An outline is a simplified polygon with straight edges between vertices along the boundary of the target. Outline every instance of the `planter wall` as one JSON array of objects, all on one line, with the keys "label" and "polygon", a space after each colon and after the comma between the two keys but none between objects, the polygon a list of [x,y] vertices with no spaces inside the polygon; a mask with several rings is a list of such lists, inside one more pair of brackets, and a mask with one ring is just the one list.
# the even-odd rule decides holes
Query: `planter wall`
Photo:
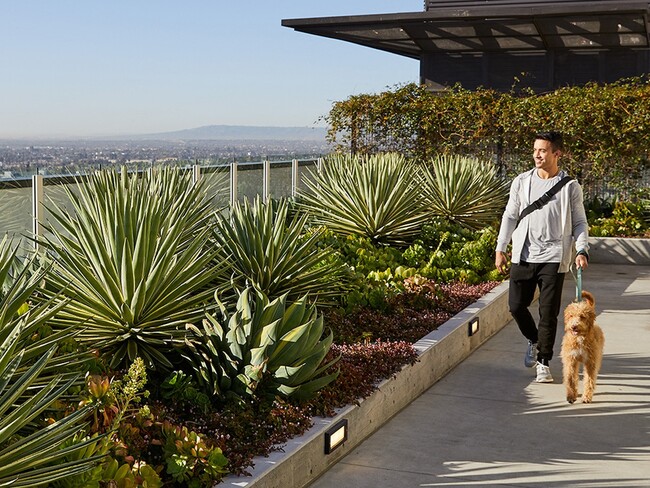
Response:
[{"label": "planter wall", "polygon": [[590,258],[590,262],[596,263],[613,264],[627,264],[650,265],[650,239],[595,237],[590,237],[589,242],[590,248],[589,252]]}]

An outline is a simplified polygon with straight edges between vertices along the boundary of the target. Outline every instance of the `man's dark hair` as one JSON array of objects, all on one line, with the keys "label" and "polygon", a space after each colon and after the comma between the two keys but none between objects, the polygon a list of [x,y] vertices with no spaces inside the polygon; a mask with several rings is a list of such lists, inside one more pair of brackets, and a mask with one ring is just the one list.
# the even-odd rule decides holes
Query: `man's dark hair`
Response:
[{"label": "man's dark hair", "polygon": [[545,140],[551,142],[551,148],[555,151],[559,150],[564,151],[563,137],[561,133],[557,131],[548,131],[546,132],[540,132],[535,135],[535,140]]}]

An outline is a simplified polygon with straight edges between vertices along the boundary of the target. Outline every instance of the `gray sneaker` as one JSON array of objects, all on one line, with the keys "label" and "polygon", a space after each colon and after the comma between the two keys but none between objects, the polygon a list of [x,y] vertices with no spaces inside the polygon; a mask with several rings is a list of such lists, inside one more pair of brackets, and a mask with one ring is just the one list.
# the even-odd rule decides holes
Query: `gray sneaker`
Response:
[{"label": "gray sneaker", "polygon": [[553,378],[550,371],[550,367],[543,364],[537,361],[536,368],[536,383],[553,383]]},{"label": "gray sneaker", "polygon": [[528,344],[524,359],[524,363],[525,367],[531,368],[536,365],[537,361],[537,344],[530,341],[528,341]]}]

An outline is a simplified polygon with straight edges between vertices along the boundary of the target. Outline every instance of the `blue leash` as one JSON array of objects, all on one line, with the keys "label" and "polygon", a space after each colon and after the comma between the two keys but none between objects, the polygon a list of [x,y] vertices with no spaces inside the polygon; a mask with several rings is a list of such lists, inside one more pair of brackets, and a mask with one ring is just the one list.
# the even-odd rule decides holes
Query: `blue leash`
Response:
[{"label": "blue leash", "polygon": [[582,267],[578,267],[577,270],[577,276],[574,276],[574,277],[576,281],[576,302],[578,302],[582,301]]}]

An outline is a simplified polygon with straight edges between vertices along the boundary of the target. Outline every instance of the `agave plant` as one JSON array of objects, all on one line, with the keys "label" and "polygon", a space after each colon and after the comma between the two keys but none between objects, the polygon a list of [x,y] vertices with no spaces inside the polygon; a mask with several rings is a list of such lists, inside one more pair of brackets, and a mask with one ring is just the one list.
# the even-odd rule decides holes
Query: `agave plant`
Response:
[{"label": "agave plant", "polygon": [[139,175],[107,170],[91,175],[87,181],[78,183],[78,194],[67,190],[72,209],[54,206],[50,213],[58,226],[46,226],[52,236],[41,241],[54,263],[49,277],[51,289],[62,293],[69,302],[57,317],[57,323],[64,325],[84,323],[78,338],[103,352],[109,358],[111,367],[123,365],[139,356],[152,368],[173,366],[166,354],[175,346],[183,343],[186,323],[201,320],[213,292],[206,285],[224,270],[211,265],[220,251],[208,249],[206,244],[211,231],[210,221],[211,210],[202,185],[193,183],[190,175],[173,168],[158,168]]},{"label": "agave plant", "polygon": [[239,293],[249,285],[271,298],[276,298],[286,293],[290,301],[306,294],[324,304],[340,294],[344,271],[342,266],[329,259],[331,251],[320,249],[317,244],[323,232],[313,228],[310,233],[305,234],[307,215],[289,217],[289,203],[284,199],[266,204],[257,196],[251,204],[247,200],[233,205],[229,216],[219,215],[215,228],[215,239],[230,256],[233,273],[231,282]]},{"label": "agave plant", "polygon": [[44,412],[62,397],[79,376],[74,367],[78,363],[71,354],[55,358],[57,343],[70,339],[73,333],[70,329],[51,336],[37,339],[38,332],[57,311],[50,301],[31,306],[27,305],[43,277],[42,273],[28,273],[30,265],[16,266],[16,248],[11,248],[6,237],[0,243],[0,282],[3,286],[0,295],[0,486],[32,487],[46,484],[54,480],[71,476],[93,469],[101,456],[79,457],[73,462],[67,462],[64,457],[84,449],[85,442],[69,443],[86,425],[84,419],[88,412],[82,409],[43,428],[36,428],[43,420]]},{"label": "agave plant", "polygon": [[197,380],[207,393],[223,398],[233,395],[240,397],[250,396],[257,392],[290,396],[300,399],[307,398],[336,378],[339,372],[323,375],[338,359],[323,365],[323,361],[331,346],[333,337],[331,330],[323,339],[323,317],[318,315],[314,305],[309,305],[305,296],[287,306],[287,294],[271,301],[261,292],[248,288],[241,293],[235,312],[231,316],[221,304],[222,321],[209,313],[203,323],[202,330],[192,325],[187,325],[195,333],[196,341],[189,341],[186,357],[193,366]]},{"label": "agave plant", "polygon": [[316,223],[327,226],[335,232],[344,235],[357,235],[369,237],[375,242],[400,245],[408,242],[416,236],[426,219],[426,215],[417,178],[418,170],[414,164],[405,160],[401,155],[391,153],[367,156],[350,156],[334,155],[327,158],[320,172],[311,178],[303,180],[307,190],[300,192],[301,205],[313,218]]},{"label": "agave plant", "polygon": [[508,184],[497,176],[495,167],[471,157],[441,155],[431,161],[431,167],[422,174],[421,185],[425,200],[430,212],[436,215],[458,223],[472,230],[478,230],[492,224],[500,217],[508,197]]}]

